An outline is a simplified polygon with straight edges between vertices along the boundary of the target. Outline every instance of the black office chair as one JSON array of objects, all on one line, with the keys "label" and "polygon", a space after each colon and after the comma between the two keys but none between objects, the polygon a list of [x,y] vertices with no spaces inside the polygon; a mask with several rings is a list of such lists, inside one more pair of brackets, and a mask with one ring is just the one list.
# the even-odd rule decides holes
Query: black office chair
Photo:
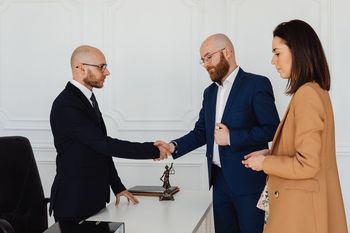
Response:
[{"label": "black office chair", "polygon": [[0,219],[0,233],[15,233],[15,232],[10,223],[4,219]]},{"label": "black office chair", "polygon": [[18,136],[12,136],[10,137],[0,137],[0,218],[7,220],[11,225],[16,233],[40,233],[47,229],[47,200],[45,200],[42,186],[39,174],[30,143],[27,138]]}]

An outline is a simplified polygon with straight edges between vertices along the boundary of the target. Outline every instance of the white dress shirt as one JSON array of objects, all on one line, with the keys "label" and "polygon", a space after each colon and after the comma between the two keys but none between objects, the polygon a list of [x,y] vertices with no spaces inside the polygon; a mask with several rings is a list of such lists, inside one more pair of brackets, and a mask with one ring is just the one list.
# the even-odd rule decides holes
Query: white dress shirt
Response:
[{"label": "white dress shirt", "polygon": [[88,100],[93,107],[92,101],[90,99],[92,95],[93,92],[83,85],[77,81],[73,79],[74,80],[70,80],[71,85],[72,84],[80,90]]},{"label": "white dress shirt", "polygon": [[[237,75],[239,69],[238,65],[233,72],[226,78],[222,84],[223,85],[220,85],[216,83],[218,87],[216,105],[215,124],[217,123],[221,123],[222,116],[227,102],[228,97],[232,88],[232,86]],[[221,164],[219,155],[218,144],[216,144],[214,139],[213,158],[213,163],[221,168]],[[228,144],[230,144],[230,138],[228,138]]]}]

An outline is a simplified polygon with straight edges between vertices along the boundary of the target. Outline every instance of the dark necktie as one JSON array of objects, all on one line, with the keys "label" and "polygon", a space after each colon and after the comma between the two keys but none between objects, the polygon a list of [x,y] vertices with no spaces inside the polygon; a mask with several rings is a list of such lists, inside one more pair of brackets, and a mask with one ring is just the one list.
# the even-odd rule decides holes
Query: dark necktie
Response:
[{"label": "dark necktie", "polygon": [[97,101],[93,92],[90,98],[90,99],[92,102],[93,107],[98,119],[99,124],[101,124],[100,113],[100,112]]}]

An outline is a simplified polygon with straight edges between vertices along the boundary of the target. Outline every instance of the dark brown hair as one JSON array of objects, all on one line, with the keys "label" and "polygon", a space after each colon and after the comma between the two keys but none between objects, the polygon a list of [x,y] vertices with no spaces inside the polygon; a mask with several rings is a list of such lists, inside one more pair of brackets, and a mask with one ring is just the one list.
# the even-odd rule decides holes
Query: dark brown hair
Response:
[{"label": "dark brown hair", "polygon": [[290,20],[292,21],[280,23],[273,32],[273,37],[280,37],[290,49],[292,56],[292,61],[291,76],[288,81],[286,92],[288,94],[293,94],[297,91],[299,87],[308,82],[317,82],[321,88],[328,91],[330,88],[330,74],[326,58],[320,41],[316,33],[310,25],[303,21],[299,20]]}]

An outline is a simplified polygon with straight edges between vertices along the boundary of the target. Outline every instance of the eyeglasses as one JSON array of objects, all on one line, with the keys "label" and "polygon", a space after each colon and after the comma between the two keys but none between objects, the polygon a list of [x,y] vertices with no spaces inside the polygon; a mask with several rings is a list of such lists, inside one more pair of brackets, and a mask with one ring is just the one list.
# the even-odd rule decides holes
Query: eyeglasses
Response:
[{"label": "eyeglasses", "polygon": [[226,49],[226,48],[227,47],[223,48],[214,52],[211,53],[200,59],[199,63],[202,65],[204,65],[206,63],[211,63],[213,55],[215,55],[217,53],[222,51]]},{"label": "eyeglasses", "polygon": [[[104,72],[107,67],[107,64],[102,64],[98,65],[85,63],[80,63],[83,65],[91,66],[99,68],[100,71],[103,72]],[[75,67],[78,68],[78,66]]]}]

